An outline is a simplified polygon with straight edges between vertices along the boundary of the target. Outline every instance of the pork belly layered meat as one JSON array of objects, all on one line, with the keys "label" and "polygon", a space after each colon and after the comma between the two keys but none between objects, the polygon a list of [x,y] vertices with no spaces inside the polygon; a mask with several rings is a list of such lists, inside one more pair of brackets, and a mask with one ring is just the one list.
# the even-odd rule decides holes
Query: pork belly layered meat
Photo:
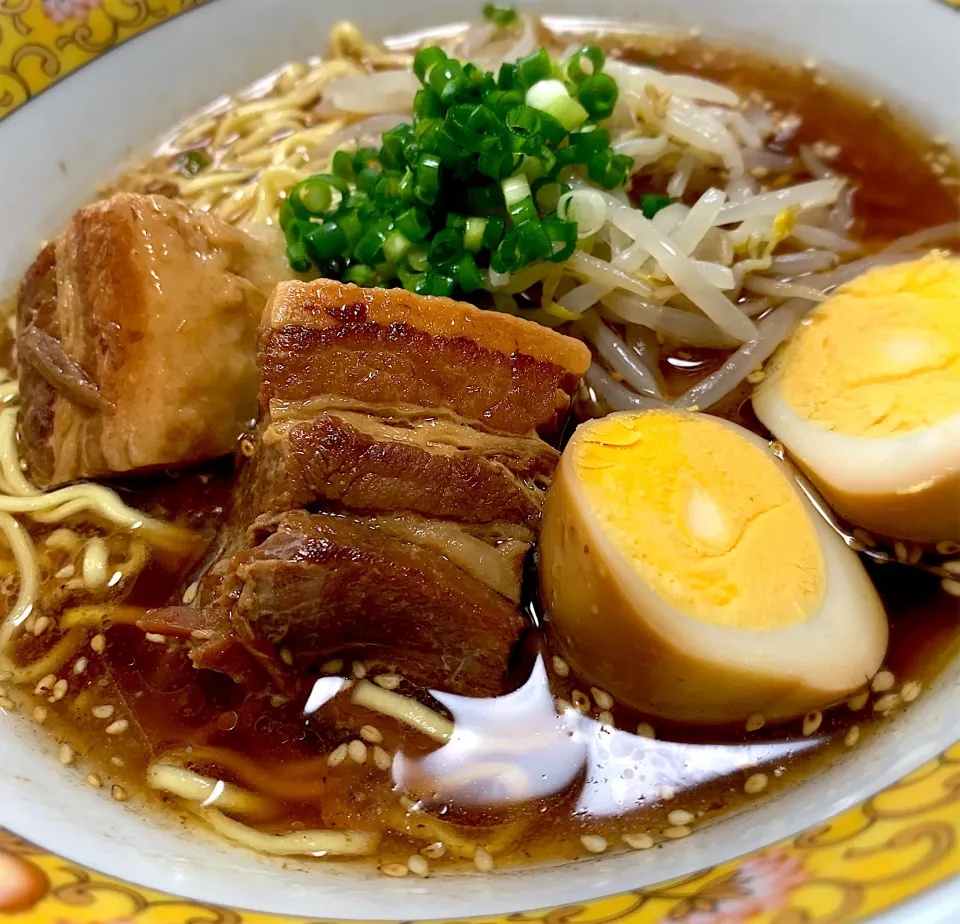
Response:
[{"label": "pork belly layered meat", "polygon": [[220,631],[194,650],[194,662],[246,676],[242,658],[225,657],[224,631],[241,645],[257,640],[253,659],[262,665],[262,643],[288,650],[299,667],[321,663],[333,654],[383,660],[418,683],[479,696],[501,693],[510,656],[526,625],[519,605],[524,557],[538,534],[540,509],[559,455],[538,433],[555,434],[569,408],[570,395],[589,363],[589,352],[580,343],[530,323],[443,299],[417,297],[403,291],[368,290],[323,281],[279,284],[267,306],[259,336],[260,416],[253,454],[240,477],[238,512],[243,529],[235,529],[230,549],[206,583],[208,611],[221,614]]},{"label": "pork belly layered meat", "polygon": [[236,228],[163,197],[120,194],[77,211],[64,234],[46,246],[25,277],[19,292],[17,344],[22,408],[21,431],[31,478],[40,485],[56,485],[79,479],[181,465],[233,452],[238,436],[256,414],[258,376],[255,360],[256,333],[262,310],[275,279],[266,249]]}]

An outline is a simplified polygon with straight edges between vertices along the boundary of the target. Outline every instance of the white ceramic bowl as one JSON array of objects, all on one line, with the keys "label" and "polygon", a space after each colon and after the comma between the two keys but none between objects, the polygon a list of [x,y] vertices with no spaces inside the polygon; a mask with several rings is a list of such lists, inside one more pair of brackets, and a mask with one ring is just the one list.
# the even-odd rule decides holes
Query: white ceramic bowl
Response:
[{"label": "white ceramic bowl", "polygon": [[[17,718],[0,713],[0,825],[79,863],[134,882],[211,903],[310,917],[402,920],[492,914],[585,900],[690,873],[784,838],[857,803],[960,739],[960,713],[956,710],[960,663],[956,663],[883,736],[866,744],[830,771],[747,814],[728,819],[661,850],[586,860],[565,866],[499,874],[493,879],[460,874],[423,881],[374,879],[344,867],[274,861],[231,847],[165,816],[144,815],[83,784],[81,775],[64,770],[53,757],[53,744]],[[218,95],[241,87],[284,61],[318,54],[335,19],[349,17],[372,35],[391,34],[467,18],[479,11],[479,0],[409,0],[405,3],[376,0],[219,0],[159,27],[104,56],[0,122],[0,292],[8,294],[41,245],[124,162],[181,118]],[[797,59],[813,57],[841,75],[906,108],[932,132],[944,133],[960,148],[957,96],[960,80],[960,16],[934,0],[633,0],[557,0],[531,5],[550,13],[618,17],[674,29],[700,27],[703,32]],[[947,886],[925,900],[924,922],[960,902],[960,887]]]}]

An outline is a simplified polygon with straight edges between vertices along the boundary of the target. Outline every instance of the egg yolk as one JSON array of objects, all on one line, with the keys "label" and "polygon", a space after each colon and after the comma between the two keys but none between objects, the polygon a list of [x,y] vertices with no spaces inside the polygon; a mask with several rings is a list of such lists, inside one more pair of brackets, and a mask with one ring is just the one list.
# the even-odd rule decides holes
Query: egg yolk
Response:
[{"label": "egg yolk", "polygon": [[825,595],[825,565],[814,528],[798,494],[785,475],[765,452],[713,418],[651,411],[642,415],[616,415],[591,424],[590,434],[576,444],[574,460],[583,492],[604,534],[652,591],[685,615],[720,626],[756,630],[772,630],[807,621],[816,613]]},{"label": "egg yolk", "polygon": [[934,255],[915,261],[874,270],[847,284],[813,312],[787,343],[776,363],[781,395],[798,415],[826,429],[851,436],[882,438],[930,427],[960,412],[960,260]]}]

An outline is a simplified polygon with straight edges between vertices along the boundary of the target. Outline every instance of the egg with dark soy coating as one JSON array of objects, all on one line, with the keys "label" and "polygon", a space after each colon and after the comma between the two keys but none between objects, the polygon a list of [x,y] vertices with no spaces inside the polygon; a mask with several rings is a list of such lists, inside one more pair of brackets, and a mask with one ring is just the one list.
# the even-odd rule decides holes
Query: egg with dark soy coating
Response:
[{"label": "egg with dark soy coating", "polygon": [[960,540],[960,259],[931,254],[925,258],[872,270],[844,286],[808,316],[774,358],[752,400],[757,417],[779,439],[837,512],[852,524],[879,535],[921,542]]},{"label": "egg with dark soy coating", "polygon": [[544,509],[540,555],[541,590],[551,629],[566,658],[579,673],[623,702],[652,715],[681,722],[734,723],[760,712],[768,721],[785,720],[842,699],[876,673],[886,651],[888,631],[884,609],[859,559],[815,511],[792,476],[760,437],[719,418],[672,410],[622,412],[580,426],[566,449]]}]

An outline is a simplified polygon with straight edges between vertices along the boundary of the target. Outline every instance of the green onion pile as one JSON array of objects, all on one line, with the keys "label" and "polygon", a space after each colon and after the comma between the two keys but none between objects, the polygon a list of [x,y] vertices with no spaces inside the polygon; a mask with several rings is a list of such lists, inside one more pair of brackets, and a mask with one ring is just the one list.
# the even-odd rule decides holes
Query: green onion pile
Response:
[{"label": "green onion pile", "polygon": [[512,274],[538,261],[564,262],[576,251],[578,223],[557,217],[557,203],[570,188],[559,178],[567,168],[580,167],[593,182],[609,190],[624,186],[634,161],[611,150],[609,132],[598,124],[611,115],[618,100],[618,84],[604,71],[605,57],[601,49],[586,45],[562,63],[552,60],[544,48],[500,69],[498,76],[448,57],[442,49],[432,46],[417,53],[413,69],[422,86],[415,96],[413,124],[402,124],[383,134],[381,147],[334,154],[331,173],[314,175],[296,185],[281,206],[279,217],[291,267],[299,273],[317,269],[321,275],[365,286],[397,285],[424,295],[469,294],[489,287],[489,273]]}]

